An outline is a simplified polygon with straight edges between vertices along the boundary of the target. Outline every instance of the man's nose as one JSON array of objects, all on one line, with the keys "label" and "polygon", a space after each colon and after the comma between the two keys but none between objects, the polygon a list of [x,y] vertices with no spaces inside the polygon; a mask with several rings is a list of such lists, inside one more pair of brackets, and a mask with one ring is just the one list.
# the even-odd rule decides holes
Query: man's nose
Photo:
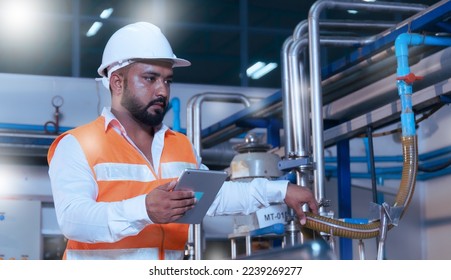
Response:
[{"label": "man's nose", "polygon": [[167,84],[164,80],[160,79],[159,79],[156,86],[156,95],[158,96],[162,96],[167,97],[169,94],[169,84]]}]

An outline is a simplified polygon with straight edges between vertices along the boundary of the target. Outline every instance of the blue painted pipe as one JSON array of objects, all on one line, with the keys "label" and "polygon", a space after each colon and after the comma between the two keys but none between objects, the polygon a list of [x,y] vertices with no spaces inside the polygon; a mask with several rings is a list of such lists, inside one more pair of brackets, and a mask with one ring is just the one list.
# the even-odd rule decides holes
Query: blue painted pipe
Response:
[{"label": "blue painted pipe", "polygon": [[179,132],[181,131],[180,112],[181,110],[180,99],[176,97],[175,97],[171,99],[170,104],[170,108],[168,109],[172,108],[173,112],[173,125],[172,130]]},{"label": "blue painted pipe", "polygon": [[[45,132],[44,125],[19,124],[13,123],[0,123],[0,129],[11,130],[24,131],[41,132]],[[174,113],[173,122],[173,130],[178,132],[182,131],[180,123],[180,112],[181,110],[180,99],[176,97],[171,99],[168,110],[172,109]],[[64,132],[74,128],[72,127],[61,127],[60,125],[59,130],[60,132]]]},{"label": "blue painted pipe", "polygon": [[[45,132],[44,125],[37,125],[25,124],[5,123],[0,123],[0,129],[11,130],[22,131]],[[60,132],[64,132],[69,130],[73,128],[74,127],[61,127],[60,125],[59,130]]]},{"label": "blue painted pipe", "polygon": [[249,233],[251,237],[252,236],[256,236],[268,234],[283,234],[285,231],[285,225],[282,223],[277,223],[277,224],[254,230]]},{"label": "blue painted pipe", "polygon": [[[399,35],[395,41],[395,52],[397,60],[397,79],[398,93],[400,97],[401,105],[401,115],[402,135],[406,137],[416,135],[415,118],[412,107],[412,101],[411,97],[412,93],[412,84],[414,80],[418,78],[413,75],[410,70],[408,58],[408,46],[424,45],[445,46],[451,46],[451,38],[445,38],[433,36],[426,36],[418,34],[404,33]],[[409,75],[411,79],[409,80]]]}]

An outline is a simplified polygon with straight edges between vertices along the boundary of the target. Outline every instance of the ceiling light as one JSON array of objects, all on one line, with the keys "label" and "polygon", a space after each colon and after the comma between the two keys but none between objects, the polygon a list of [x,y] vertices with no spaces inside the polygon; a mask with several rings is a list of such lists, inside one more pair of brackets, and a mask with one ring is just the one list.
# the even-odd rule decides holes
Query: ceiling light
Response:
[{"label": "ceiling light", "polygon": [[362,0],[365,2],[376,2],[376,0]]},{"label": "ceiling light", "polygon": [[258,79],[265,75],[274,69],[278,66],[277,63],[268,63],[263,67],[254,72],[250,77],[253,79]]},{"label": "ceiling light", "polygon": [[346,11],[350,14],[356,14],[359,12],[356,10],[348,10]]},{"label": "ceiling light", "polygon": [[87,30],[86,36],[89,37],[96,35],[100,28],[102,27],[103,23],[97,21],[93,23],[93,24],[88,31]]},{"label": "ceiling light", "polygon": [[248,68],[246,71],[247,76],[250,77],[257,71],[262,68],[266,65],[264,62],[259,61],[257,62]]},{"label": "ceiling light", "polygon": [[[97,33],[103,25],[103,23],[98,21],[95,21],[85,35],[88,37],[91,37],[97,34]],[[99,17],[102,19],[106,19],[110,17],[113,12],[113,8],[107,8],[109,9],[104,9],[101,13]]]},{"label": "ceiling light", "polygon": [[113,12],[113,8],[107,8],[109,9],[104,9],[100,15],[100,18],[105,19],[109,18]]}]

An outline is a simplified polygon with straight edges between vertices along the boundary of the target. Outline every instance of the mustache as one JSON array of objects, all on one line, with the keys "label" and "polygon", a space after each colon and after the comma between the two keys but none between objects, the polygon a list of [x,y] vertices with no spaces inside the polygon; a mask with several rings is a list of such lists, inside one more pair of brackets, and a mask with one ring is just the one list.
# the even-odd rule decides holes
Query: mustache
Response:
[{"label": "mustache", "polygon": [[162,97],[159,97],[149,102],[147,106],[145,107],[145,111],[146,110],[153,105],[161,103],[165,109],[167,107],[167,103],[168,103],[166,98]]}]

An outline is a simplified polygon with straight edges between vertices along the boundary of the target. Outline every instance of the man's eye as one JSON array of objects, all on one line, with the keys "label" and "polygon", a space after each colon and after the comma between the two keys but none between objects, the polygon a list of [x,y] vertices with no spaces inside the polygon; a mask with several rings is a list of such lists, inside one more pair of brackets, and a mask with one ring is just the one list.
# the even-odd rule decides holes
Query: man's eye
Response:
[{"label": "man's eye", "polygon": [[174,82],[171,80],[166,80],[166,82],[165,80],[166,84],[170,85]]},{"label": "man's eye", "polygon": [[147,80],[150,81],[154,81],[157,79],[155,77],[151,76],[147,77],[143,77]]}]

